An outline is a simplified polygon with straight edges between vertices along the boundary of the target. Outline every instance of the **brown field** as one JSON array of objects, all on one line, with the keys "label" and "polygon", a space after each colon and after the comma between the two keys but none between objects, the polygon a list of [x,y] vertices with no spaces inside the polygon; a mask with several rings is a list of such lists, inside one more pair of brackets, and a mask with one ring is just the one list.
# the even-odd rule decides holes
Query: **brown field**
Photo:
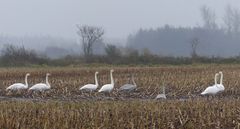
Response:
[{"label": "brown field", "polygon": [[[126,67],[74,68],[8,68],[0,68],[0,128],[49,128],[51,129],[70,128],[134,128],[138,129],[143,128],[232,128],[239,128],[240,124],[240,105],[239,100],[240,92],[239,87],[240,69],[239,65],[199,65],[195,66],[172,66],[150,67]],[[42,93],[28,93],[27,91],[11,92],[6,92],[5,88],[11,84],[17,82],[24,82],[24,77],[27,72],[31,73],[29,80],[30,85],[45,81],[45,75],[47,71],[52,74],[49,79],[52,89]],[[89,83],[94,83],[94,72],[99,71],[98,77],[100,85],[102,85],[110,82],[109,73],[109,69],[115,69],[113,75],[116,82],[114,91],[109,96],[104,94],[94,93],[82,93],[78,90],[80,86]],[[208,86],[214,84],[214,74],[219,71],[223,71],[224,77],[223,83],[225,87],[225,91],[213,97],[205,97],[198,95]],[[134,74],[138,88],[135,92],[128,94],[118,93],[116,89],[128,82],[129,74]],[[154,100],[157,94],[161,92],[161,85],[164,83],[166,87],[167,100],[159,101]]]}]

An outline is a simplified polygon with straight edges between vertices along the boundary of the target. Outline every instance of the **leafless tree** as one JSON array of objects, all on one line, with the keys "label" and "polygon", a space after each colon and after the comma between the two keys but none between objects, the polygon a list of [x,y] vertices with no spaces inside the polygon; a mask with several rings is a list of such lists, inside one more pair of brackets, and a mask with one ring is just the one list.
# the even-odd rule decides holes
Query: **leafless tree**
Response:
[{"label": "leafless tree", "polygon": [[93,26],[83,25],[84,26],[77,25],[78,30],[77,33],[80,36],[82,44],[82,48],[84,53],[85,58],[89,59],[93,54],[93,46],[97,41],[101,40],[104,33],[104,31],[101,27],[97,27]]},{"label": "leafless tree", "polygon": [[223,16],[223,20],[225,24],[227,31],[230,34],[239,34],[240,32],[240,11],[236,8],[234,8],[229,5],[226,8],[224,18]]},{"label": "leafless tree", "polygon": [[198,46],[200,42],[200,40],[199,39],[195,37],[196,38],[192,38],[190,41],[191,49],[191,55],[192,59],[196,59],[198,56],[197,52]]},{"label": "leafless tree", "polygon": [[205,5],[200,8],[202,19],[204,23],[204,27],[208,29],[216,29],[217,27],[216,20],[216,16],[215,12]]}]

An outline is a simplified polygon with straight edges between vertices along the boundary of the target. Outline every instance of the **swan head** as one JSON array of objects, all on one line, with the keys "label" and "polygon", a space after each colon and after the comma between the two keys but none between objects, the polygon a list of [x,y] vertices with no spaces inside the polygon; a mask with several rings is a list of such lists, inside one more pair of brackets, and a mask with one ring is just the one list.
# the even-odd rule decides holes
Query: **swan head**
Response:
[{"label": "swan head", "polygon": [[113,68],[112,70],[111,68],[110,72],[114,72]]},{"label": "swan head", "polygon": [[96,75],[100,73],[98,72],[97,70],[95,73]]},{"label": "swan head", "polygon": [[52,74],[48,73],[47,72],[46,76],[50,76]]},{"label": "swan head", "polygon": [[30,76],[30,73],[27,73],[26,76]]},{"label": "swan head", "polygon": [[223,74],[223,72],[221,71],[219,71],[219,74]]}]

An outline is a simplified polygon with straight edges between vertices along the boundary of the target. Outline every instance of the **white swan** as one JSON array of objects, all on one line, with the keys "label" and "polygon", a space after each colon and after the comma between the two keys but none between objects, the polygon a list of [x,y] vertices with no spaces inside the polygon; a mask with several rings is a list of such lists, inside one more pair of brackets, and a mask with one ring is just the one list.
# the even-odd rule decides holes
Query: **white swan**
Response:
[{"label": "white swan", "polygon": [[130,92],[136,89],[137,87],[136,83],[135,83],[133,75],[132,75],[131,79],[132,79],[133,84],[126,84],[120,87],[118,91],[122,92],[120,91],[129,92]]},{"label": "white swan", "polygon": [[218,83],[217,85],[217,78],[219,75],[219,73],[216,73],[215,76],[215,84],[212,86],[207,87],[201,94],[201,95],[212,94],[214,95],[215,94],[221,91],[222,91],[221,85],[220,87]]},{"label": "white swan", "polygon": [[97,92],[108,92],[109,93],[113,90],[114,86],[114,82],[112,72],[113,74],[114,70],[110,70],[111,82],[110,84],[106,84],[102,86],[100,90]]},{"label": "white swan", "polygon": [[47,73],[46,76],[46,83],[40,83],[36,84],[30,88],[29,89],[29,90],[38,91],[42,91],[50,89],[51,87],[48,81],[48,76],[51,74]]},{"label": "white swan", "polygon": [[166,97],[165,90],[165,86],[163,84],[162,90],[162,94],[158,94],[156,98],[154,99],[168,99]]},{"label": "white swan", "polygon": [[28,81],[27,80],[29,75],[30,77],[30,75],[28,72],[25,76],[25,84],[21,83],[17,83],[13,84],[5,89],[7,90],[5,91],[12,90],[18,90],[27,89],[28,87]]},{"label": "white swan", "polygon": [[95,91],[98,87],[99,86],[97,77],[98,73],[99,72],[95,72],[95,84],[87,84],[81,87],[79,90],[84,90],[91,91]]}]

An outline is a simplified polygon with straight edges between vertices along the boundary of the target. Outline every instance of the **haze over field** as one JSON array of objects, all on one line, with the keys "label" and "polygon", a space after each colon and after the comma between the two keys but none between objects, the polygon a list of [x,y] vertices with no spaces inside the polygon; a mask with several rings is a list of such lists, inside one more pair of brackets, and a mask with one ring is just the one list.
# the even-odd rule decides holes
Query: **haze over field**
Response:
[{"label": "haze over field", "polygon": [[[177,28],[181,27],[185,28],[194,27],[200,27],[204,26],[200,9],[204,4],[215,13],[215,21],[220,29],[224,27],[224,23],[223,18],[225,14],[226,7],[229,6],[235,9],[240,8],[240,0],[220,0],[216,1],[202,0],[186,0],[182,1],[170,0],[159,0],[145,1],[133,0],[129,1],[125,0],[118,1],[106,0],[91,0],[87,1],[81,0],[74,0],[70,1],[64,0],[43,0],[39,1],[25,0],[10,0],[6,1],[0,0],[0,14],[1,18],[0,23],[0,41],[1,45],[6,44],[12,44],[23,45],[29,48],[33,48],[41,51],[45,51],[46,47],[53,46],[62,47],[74,53],[78,53],[77,47],[80,48],[79,37],[76,32],[77,32],[76,24],[83,25],[90,25],[102,27],[106,33],[103,36],[105,43],[119,44],[123,45],[127,43],[134,47],[135,45],[140,50],[146,48],[150,49],[153,53],[165,55],[172,55],[189,56],[189,41],[192,37],[188,35],[182,38],[181,44],[182,48],[175,49],[176,45],[175,41],[171,41],[170,46],[168,40],[162,39],[159,40],[155,38],[151,39],[147,38],[141,39],[137,39],[131,42],[128,38],[130,34],[134,35],[138,33],[141,27],[144,31],[151,29],[155,30],[163,28],[166,24],[170,25],[170,28]],[[212,47],[216,45],[217,40],[213,40],[209,41],[205,36],[198,36],[203,45],[199,45],[201,50],[199,52],[200,54],[226,56],[232,56],[239,53],[235,45],[239,40],[231,41],[229,49],[235,48],[234,50],[221,53],[214,49],[208,48],[208,44],[210,41]],[[171,34],[167,35],[174,39],[178,40],[172,32]],[[222,46],[227,46],[223,43],[229,41],[227,40],[219,44]],[[157,31],[154,35],[158,35]],[[138,45],[135,41],[139,41]]]}]

